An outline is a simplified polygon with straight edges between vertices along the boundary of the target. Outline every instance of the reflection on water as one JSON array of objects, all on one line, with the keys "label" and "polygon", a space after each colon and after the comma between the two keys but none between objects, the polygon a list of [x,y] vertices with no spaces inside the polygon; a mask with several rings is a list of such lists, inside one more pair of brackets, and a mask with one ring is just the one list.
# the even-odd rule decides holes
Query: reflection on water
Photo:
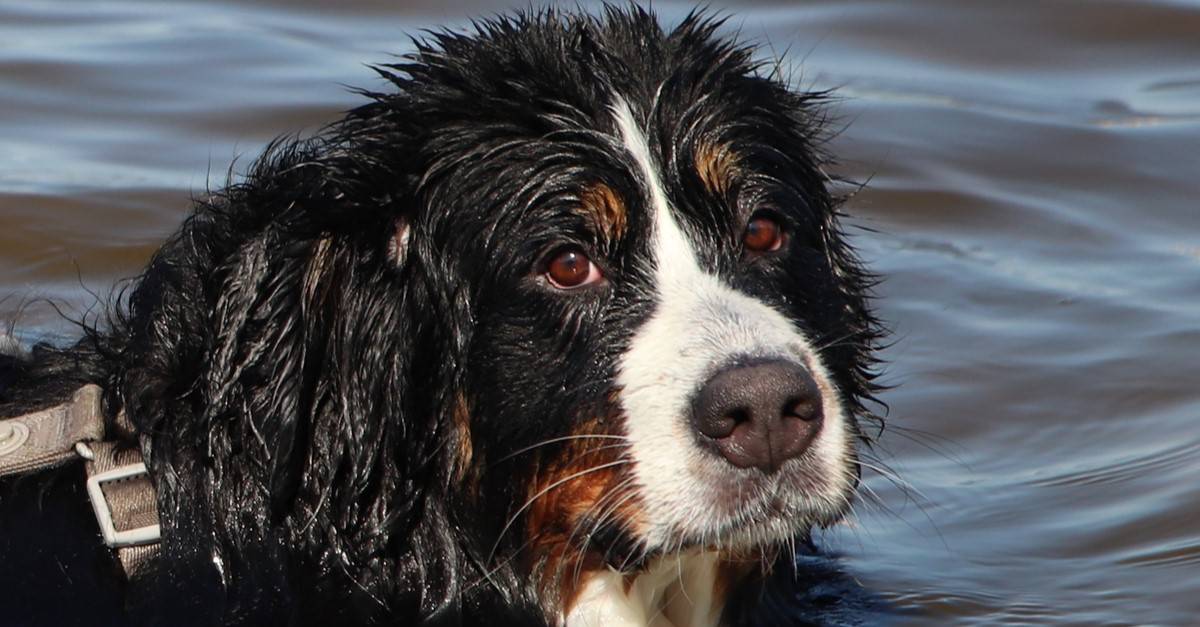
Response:
[{"label": "reflection on water", "polygon": [[[1167,0],[1039,3],[876,2],[761,2],[728,7],[743,35],[788,52],[800,84],[840,89],[835,112],[846,128],[830,148],[844,160],[839,174],[871,183],[847,208],[865,230],[854,239],[886,281],[880,288],[881,310],[899,337],[887,354],[891,424],[881,452],[901,478],[866,472],[863,499],[850,521],[818,535],[819,554],[801,556],[797,573],[780,573],[761,612],[804,624],[929,623],[1190,624],[1200,612],[1200,434],[1196,355],[1200,354],[1200,160],[1200,4]],[[251,157],[274,135],[314,129],[357,101],[342,85],[375,85],[364,65],[410,46],[405,34],[432,25],[455,25],[502,7],[486,4],[451,10],[434,3],[340,5],[336,14],[304,4],[0,3],[0,295],[0,319],[18,318],[26,335],[69,331],[38,298],[48,297],[82,312],[118,279],[133,274],[184,215],[190,194],[221,183],[231,163]],[[678,19],[688,7],[670,2],[657,7],[669,19]]]}]

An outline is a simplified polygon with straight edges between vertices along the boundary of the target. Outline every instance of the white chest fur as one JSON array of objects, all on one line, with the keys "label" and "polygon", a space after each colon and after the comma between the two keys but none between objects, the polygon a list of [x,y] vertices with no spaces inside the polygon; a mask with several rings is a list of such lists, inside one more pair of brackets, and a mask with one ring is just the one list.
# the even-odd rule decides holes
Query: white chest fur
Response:
[{"label": "white chest fur", "polygon": [[724,607],[726,590],[721,586],[720,563],[717,553],[697,551],[660,558],[629,584],[625,576],[611,570],[592,574],[584,584],[575,603],[565,617],[565,627],[717,627]]}]

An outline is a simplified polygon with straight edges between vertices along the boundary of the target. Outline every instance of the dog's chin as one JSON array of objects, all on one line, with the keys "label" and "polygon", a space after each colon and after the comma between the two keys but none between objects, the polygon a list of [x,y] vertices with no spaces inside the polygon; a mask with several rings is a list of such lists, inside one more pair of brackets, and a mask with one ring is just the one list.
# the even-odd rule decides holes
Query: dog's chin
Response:
[{"label": "dog's chin", "polygon": [[768,475],[754,469],[714,468],[709,480],[711,502],[707,515],[685,520],[659,521],[655,542],[642,542],[643,563],[656,556],[695,550],[712,552],[736,561],[766,556],[795,545],[796,539],[808,537],[814,527],[824,528],[839,522],[849,510],[855,491],[855,463],[850,459],[843,473],[832,476],[815,471],[816,464],[806,456],[789,462],[775,474]]}]

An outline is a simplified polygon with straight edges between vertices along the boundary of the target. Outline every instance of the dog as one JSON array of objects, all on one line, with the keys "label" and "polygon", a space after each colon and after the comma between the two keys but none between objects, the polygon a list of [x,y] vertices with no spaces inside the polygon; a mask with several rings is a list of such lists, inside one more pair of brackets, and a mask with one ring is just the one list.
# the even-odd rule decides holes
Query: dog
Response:
[{"label": "dog", "polygon": [[0,359],[0,417],[67,415],[90,398],[113,454],[134,456],[152,491],[154,553],[135,568],[101,541],[106,496],[91,493],[96,441],[81,440],[57,465],[7,477],[0,486],[0,607],[19,624],[731,625],[752,623],[770,573],[788,568],[797,543],[847,514],[855,494],[882,334],[870,298],[873,280],[846,239],[823,152],[827,94],[793,89],[749,46],[721,34],[722,19],[697,11],[668,31],[648,9],[609,7],[597,16],[535,9],[479,22],[468,32],[433,32],[398,62],[376,67],[388,89],[361,92],[366,102],[309,139],[279,140],[238,180],[196,199],[192,214],[76,344],[42,345]]}]

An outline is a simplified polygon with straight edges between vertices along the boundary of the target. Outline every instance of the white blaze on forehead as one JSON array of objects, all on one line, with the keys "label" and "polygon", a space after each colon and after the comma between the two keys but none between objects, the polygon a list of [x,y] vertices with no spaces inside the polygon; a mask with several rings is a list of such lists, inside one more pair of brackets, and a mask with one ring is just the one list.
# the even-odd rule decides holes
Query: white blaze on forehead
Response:
[{"label": "white blaze on forehead", "polygon": [[618,377],[635,477],[643,500],[648,527],[638,531],[652,548],[682,535],[714,539],[713,534],[732,534],[727,502],[716,495],[712,486],[731,472],[731,466],[697,444],[689,421],[691,398],[717,369],[740,357],[789,359],[807,367],[821,388],[826,422],[807,455],[817,491],[790,490],[788,512],[812,522],[840,511],[849,492],[847,419],[843,415],[832,381],[807,339],[785,316],[761,301],[729,288],[717,277],[703,270],[693,247],[674,215],[648,142],[627,103],[618,96],[612,108],[621,138],[643,181],[652,213],[652,252],[655,310],[635,335],[621,360]]},{"label": "white blaze on forehead", "polygon": [[628,105],[619,97],[613,107],[619,129],[626,148],[633,156],[648,189],[650,204],[655,216],[654,227],[656,234],[656,263],[660,279],[663,272],[662,259],[670,259],[674,266],[678,261],[678,271],[689,275],[691,271],[700,272],[694,253],[682,231],[671,214],[670,207],[661,178],[655,165],[645,136],[638,126]]}]

